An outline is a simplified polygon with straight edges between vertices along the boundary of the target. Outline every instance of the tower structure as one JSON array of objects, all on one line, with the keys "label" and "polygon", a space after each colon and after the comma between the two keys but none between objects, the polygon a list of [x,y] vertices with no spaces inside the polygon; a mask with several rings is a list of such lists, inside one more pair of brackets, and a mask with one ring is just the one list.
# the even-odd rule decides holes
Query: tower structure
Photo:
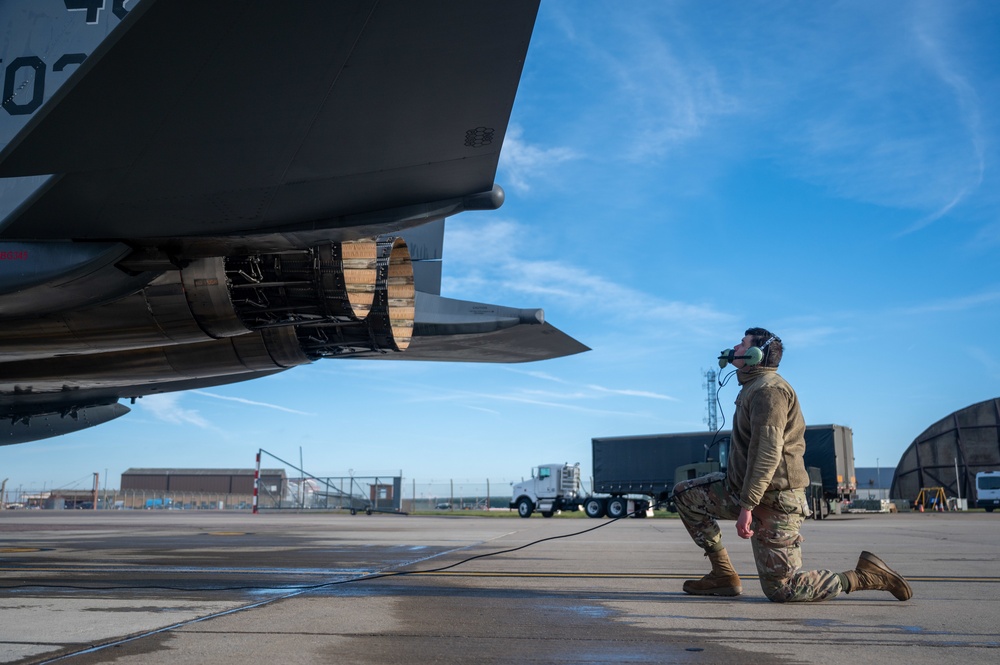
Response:
[{"label": "tower structure", "polygon": [[718,388],[717,379],[717,373],[710,369],[705,374],[705,384],[704,386],[707,390],[706,407],[707,405],[707,416],[705,420],[708,426],[709,431],[715,431],[718,429],[717,412],[718,399],[717,392]]}]

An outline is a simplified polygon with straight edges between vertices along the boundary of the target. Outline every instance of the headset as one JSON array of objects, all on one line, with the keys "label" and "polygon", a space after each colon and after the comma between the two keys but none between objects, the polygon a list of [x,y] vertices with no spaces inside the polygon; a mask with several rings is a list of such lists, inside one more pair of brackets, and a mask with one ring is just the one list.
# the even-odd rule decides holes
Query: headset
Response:
[{"label": "headset", "polygon": [[745,362],[745,366],[754,366],[760,364],[766,359],[770,349],[768,348],[771,343],[775,341],[782,341],[777,336],[771,335],[760,347],[754,346],[747,349],[746,355],[736,356],[734,349],[724,349],[718,358],[720,368],[725,368],[727,364],[732,364],[735,359],[743,359]]}]

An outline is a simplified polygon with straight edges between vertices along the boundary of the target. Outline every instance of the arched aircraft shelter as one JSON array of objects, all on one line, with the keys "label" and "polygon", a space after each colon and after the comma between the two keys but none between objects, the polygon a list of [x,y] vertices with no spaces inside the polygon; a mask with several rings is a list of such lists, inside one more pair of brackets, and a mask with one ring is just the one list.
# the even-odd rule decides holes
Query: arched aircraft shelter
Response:
[{"label": "arched aircraft shelter", "polygon": [[946,495],[968,498],[971,506],[974,499],[975,477],[977,472],[1000,470],[1000,397],[971,405],[953,413],[930,426],[912,442],[901,457],[892,482],[891,497],[914,501],[922,487],[943,487]]}]

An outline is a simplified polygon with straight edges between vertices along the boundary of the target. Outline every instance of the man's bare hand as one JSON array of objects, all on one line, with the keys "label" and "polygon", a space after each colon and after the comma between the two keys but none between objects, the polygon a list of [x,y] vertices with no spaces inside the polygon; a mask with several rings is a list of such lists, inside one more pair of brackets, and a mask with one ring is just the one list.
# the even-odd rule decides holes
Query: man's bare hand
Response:
[{"label": "man's bare hand", "polygon": [[752,513],[744,508],[741,508],[739,516],[736,522],[736,529],[739,536],[744,539],[747,539],[754,535],[754,531],[751,528]]}]

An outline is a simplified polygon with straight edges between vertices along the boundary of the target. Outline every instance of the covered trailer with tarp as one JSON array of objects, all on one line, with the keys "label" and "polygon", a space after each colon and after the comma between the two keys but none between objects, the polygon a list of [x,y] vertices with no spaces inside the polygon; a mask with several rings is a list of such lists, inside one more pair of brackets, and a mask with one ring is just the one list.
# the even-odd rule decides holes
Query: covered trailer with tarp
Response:
[{"label": "covered trailer with tarp", "polygon": [[824,498],[828,500],[843,501],[850,501],[856,498],[857,485],[854,462],[853,441],[853,432],[849,427],[838,425],[818,425],[807,427],[805,432],[806,448],[804,462],[806,466],[818,468],[821,476]]},{"label": "covered trailer with tarp", "polygon": [[723,441],[722,455],[729,440],[728,432],[698,432],[616,437],[592,438],[593,492],[615,495],[642,494],[650,496],[656,501],[663,501],[668,498],[675,482],[675,469],[680,466],[713,460],[725,467],[725,459],[719,460],[718,442]]},{"label": "covered trailer with tarp", "polygon": [[[697,471],[697,475],[726,467],[731,430],[616,437],[592,438],[593,492],[615,496],[630,495],[647,495],[657,504],[669,501],[674,483],[694,476],[677,477],[677,470]],[[805,433],[806,447],[804,462],[806,467],[817,469],[822,482],[822,497],[828,501],[852,500],[856,495],[852,429],[841,425],[814,425],[807,427]]]},{"label": "covered trailer with tarp", "polygon": [[941,487],[947,496],[969,499],[969,506],[975,497],[975,479],[977,473],[1000,470],[1000,398],[994,398],[974,404],[952,413],[933,424],[917,437],[904,452],[894,474],[890,496],[913,503],[924,488]]}]

